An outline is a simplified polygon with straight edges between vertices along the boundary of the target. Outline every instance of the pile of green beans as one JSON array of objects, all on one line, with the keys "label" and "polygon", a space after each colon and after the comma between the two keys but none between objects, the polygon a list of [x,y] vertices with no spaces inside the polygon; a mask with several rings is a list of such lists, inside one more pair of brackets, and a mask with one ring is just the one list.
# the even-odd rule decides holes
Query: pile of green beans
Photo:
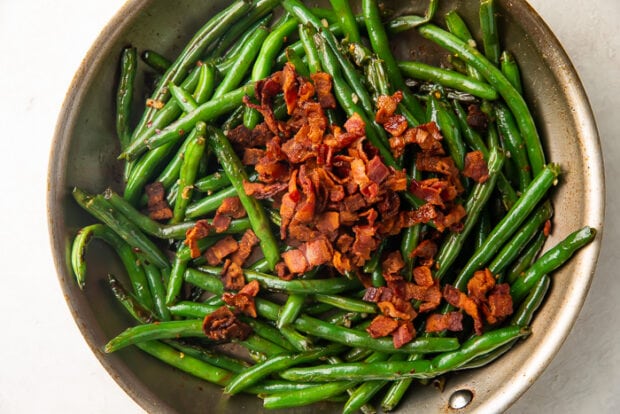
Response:
[{"label": "pile of green beans", "polygon": [[[456,10],[445,15],[445,30],[434,23],[439,0],[429,0],[425,15],[385,16],[376,0],[330,0],[331,8],[309,8],[299,0],[235,0],[206,23],[173,60],[153,50],[141,51],[142,65],[136,48],[128,47],[122,52],[116,100],[116,129],[126,183],[122,195],[108,188],[95,195],[75,187],[72,194],[76,202],[97,220],[76,232],[69,258],[79,288],[87,289],[87,250],[93,237],[107,243],[121,260],[127,274],[109,276],[110,292],[136,322],[104,345],[107,353],[134,346],[179,370],[223,387],[224,394],[251,393],[263,399],[265,408],[290,408],[322,401],[344,401],[343,412],[376,412],[372,404],[379,403],[383,411],[394,410],[414,380],[425,381],[456,371],[484,366],[502,355],[531,333],[529,325],[553,283],[553,273],[597,235],[589,226],[574,231],[554,246],[545,246],[548,232],[544,225],[553,217],[552,191],[562,170],[559,165],[547,162],[536,127],[524,96],[518,58],[505,49],[497,25],[497,10],[493,0],[480,0],[479,30],[471,30]],[[375,120],[377,96],[403,92],[397,111],[412,127],[433,121],[441,129],[445,151],[460,171],[464,169],[467,151],[480,151],[488,164],[489,179],[478,184],[464,177],[461,201],[467,212],[460,231],[447,230],[439,240],[433,277],[466,292],[468,282],[477,270],[488,268],[500,282],[509,284],[515,310],[511,318],[477,336],[467,330],[457,336],[425,334],[423,322],[416,321],[417,337],[396,350],[390,337],[372,338],[365,330],[380,311],[376,304],[363,301],[364,287],[356,276],[330,277],[326,267],[318,267],[293,280],[282,280],[273,273],[287,247],[276,236],[281,218],[270,202],[246,195],[242,182],[256,180],[254,169],[244,166],[225,133],[240,124],[252,129],[263,119],[258,111],[242,106],[244,96],[253,96],[255,83],[280,69],[288,61],[304,76],[323,71],[330,73],[338,108],[325,112],[331,123],[341,123],[355,113],[365,121],[368,142],[375,147],[386,165],[400,170],[406,164],[408,180],[430,178],[416,169],[414,150],[397,159],[392,153],[387,133]],[[228,234],[238,239],[249,228],[258,236],[261,256],[242,270],[247,282],[258,282],[261,290],[255,299],[257,318],[239,317],[253,329],[249,338],[233,341],[245,351],[232,356],[216,352],[203,331],[203,319],[224,305],[222,267],[206,266],[204,257],[193,258],[183,239],[198,220],[210,220],[225,198],[238,196],[248,216],[232,221],[227,231],[197,241],[201,254]],[[410,280],[416,259],[409,254],[435,223],[413,226],[383,241],[363,269],[374,287],[385,286],[380,261],[385,253],[399,249],[405,261],[405,280]],[[395,56],[389,46],[393,35],[412,30],[444,49],[454,66],[441,68]],[[159,78],[137,125],[131,125],[137,70],[154,71]],[[173,216],[167,221],[153,221],[146,213],[146,185],[157,181],[163,186]],[[466,102],[477,104],[488,115],[489,127],[481,132],[468,124]],[[424,203],[406,190],[400,195],[408,208],[417,208]],[[284,107],[281,100],[275,116],[281,116]],[[446,304],[440,311],[454,310]]]}]

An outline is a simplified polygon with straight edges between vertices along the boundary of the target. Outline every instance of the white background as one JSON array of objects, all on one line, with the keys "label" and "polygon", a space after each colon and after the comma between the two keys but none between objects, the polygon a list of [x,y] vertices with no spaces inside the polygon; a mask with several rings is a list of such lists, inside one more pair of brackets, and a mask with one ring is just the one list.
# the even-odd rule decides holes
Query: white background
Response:
[{"label": "white background", "polygon": [[[113,413],[138,413],[142,411],[115,383],[90,352],[72,319],[61,293],[50,253],[45,204],[47,164],[54,126],[66,90],[84,55],[104,25],[123,4],[122,0],[91,1],[75,0],[0,0],[0,191],[2,203],[0,227],[0,413]],[[620,312],[620,287],[618,247],[620,243],[619,220],[618,167],[614,164],[620,161],[620,140],[617,126],[620,109],[620,34],[620,2],[616,0],[530,0],[556,34],[573,60],[587,91],[596,115],[605,156],[608,192],[606,226],[600,264],[589,295],[575,327],[560,352],[543,375],[509,412],[514,413],[609,413],[620,412],[620,331],[618,324]]]}]

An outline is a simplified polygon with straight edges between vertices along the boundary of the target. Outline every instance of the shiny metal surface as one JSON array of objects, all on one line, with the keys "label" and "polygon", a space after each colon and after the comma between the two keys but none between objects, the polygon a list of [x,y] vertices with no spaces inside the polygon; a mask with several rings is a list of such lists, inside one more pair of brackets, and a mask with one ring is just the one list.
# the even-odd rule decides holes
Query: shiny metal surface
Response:
[{"label": "shiny metal surface", "polygon": [[[58,122],[49,173],[51,183],[48,195],[50,229],[59,278],[73,314],[85,338],[101,362],[124,390],[149,412],[199,412],[210,406],[210,412],[235,413],[241,410],[262,411],[260,401],[251,397],[222,398],[219,389],[179,373],[134,350],[104,356],[99,349],[111,337],[131,323],[118,309],[104,282],[106,272],[121,273],[120,267],[105,246],[89,255],[89,277],[87,290],[84,294],[77,289],[68,268],[67,253],[71,237],[80,226],[91,221],[72,201],[69,190],[75,185],[90,191],[100,191],[109,185],[120,187],[120,165],[116,160],[118,149],[114,136],[113,99],[118,60],[122,46],[131,43],[142,49],[156,45],[157,50],[173,55],[200,25],[206,15],[224,3],[216,1],[199,5],[187,0],[170,9],[165,0],[153,1],[138,0],[127,3],[106,28],[88,54],[69,91]],[[604,211],[603,166],[597,132],[587,99],[569,59],[548,29],[524,1],[499,1],[503,37],[522,67],[527,98],[531,103],[550,161],[561,163],[565,172],[554,195],[555,214],[553,234],[547,244],[553,244],[578,227],[587,224],[601,230]],[[551,294],[532,326],[533,335],[505,357],[486,368],[451,376],[444,391],[419,387],[407,397],[402,412],[413,406],[422,412],[449,412],[449,397],[457,390],[470,389],[474,398],[461,412],[499,412],[510,406],[542,372],[566,337],[583,302],[593,274],[600,245],[600,233],[596,240],[555,275]],[[467,1],[443,2],[438,17],[449,8],[457,7],[475,28],[477,2]],[[405,35],[398,47],[399,53],[427,53],[428,47],[416,37]],[[337,411],[339,407],[326,404],[320,409]],[[293,412],[315,412],[318,408],[313,407]]]}]

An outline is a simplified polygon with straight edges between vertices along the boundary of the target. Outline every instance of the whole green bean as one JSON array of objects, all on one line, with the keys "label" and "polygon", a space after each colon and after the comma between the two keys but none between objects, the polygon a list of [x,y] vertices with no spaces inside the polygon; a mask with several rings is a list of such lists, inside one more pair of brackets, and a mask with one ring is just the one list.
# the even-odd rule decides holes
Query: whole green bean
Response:
[{"label": "whole green bean", "polygon": [[373,314],[377,313],[377,308],[375,304],[357,299],[341,296],[322,294],[315,294],[314,299],[319,302],[329,304],[336,308],[342,309],[347,311],[354,312]]},{"label": "whole green bean", "polygon": [[362,382],[376,380],[394,380],[407,377],[418,378],[427,378],[432,377],[433,373],[431,372],[432,366],[431,362],[427,360],[417,360],[413,361],[384,361],[373,363],[361,362],[356,362],[326,365],[316,365],[311,367],[291,368],[281,372],[280,376],[285,379],[295,381],[302,379],[309,382],[349,381]]},{"label": "whole green bean", "polygon": [[537,256],[540,252],[547,238],[542,230],[529,244],[509,269],[505,271],[506,276],[504,279],[511,284],[524,272],[532,265]]},{"label": "whole green bean", "polygon": [[146,50],[141,54],[142,59],[145,63],[159,74],[164,74],[168,70],[172,63],[169,59],[158,53],[152,50]]},{"label": "whole green bean", "polygon": [[143,324],[128,328],[108,342],[104,347],[104,352],[111,353],[131,345],[159,339],[170,339],[186,337],[197,337],[206,338],[202,328],[203,320],[181,320],[179,321],[166,321],[148,324]]},{"label": "whole green bean", "polygon": [[503,51],[500,57],[500,64],[501,70],[504,75],[509,81],[516,90],[521,94],[523,94],[523,89],[521,80],[521,76],[519,67],[513,55],[508,51]]},{"label": "whole green bean", "polygon": [[398,63],[398,67],[405,75],[422,81],[433,82],[476,96],[483,99],[492,100],[498,99],[498,94],[496,90],[487,84],[469,76],[464,75],[458,72],[429,65],[415,61],[403,61]]},{"label": "whole green bean", "polygon": [[521,276],[517,278],[511,286],[511,293],[514,303],[520,303],[536,283],[545,275],[550,273],[562,265],[576,253],[581,248],[593,240],[596,234],[596,230],[590,227],[586,226],[568,235],[568,236],[559,243],[546,252]]},{"label": "whole green bean", "polygon": [[211,365],[227,370],[235,374],[239,374],[251,366],[246,362],[223,354],[214,352],[198,345],[188,344],[176,340],[166,341],[166,344],[179,351],[185,356],[189,356]]},{"label": "whole green bean", "polygon": [[264,395],[259,395],[263,400],[263,407],[270,409],[277,409],[297,407],[312,404],[338,395],[355,385],[355,382],[345,381],[343,382],[335,382],[317,385],[312,387]]},{"label": "whole green bean", "polygon": [[186,246],[181,243],[173,260],[166,291],[165,302],[169,306],[176,302],[176,300],[182,289],[184,274],[188,266],[190,258],[184,255],[179,253]]},{"label": "whole green bean", "polygon": [[510,153],[510,159],[514,164],[517,171],[519,187],[519,190],[522,191],[528,186],[531,181],[531,170],[525,150],[525,145],[517,127],[513,116],[508,108],[504,104],[497,102],[495,108],[496,120],[500,132],[503,138],[504,144]]},{"label": "whole green bean", "polygon": [[[445,14],[445,22],[449,31],[455,35],[455,36],[471,45],[472,47],[476,48],[476,42],[466,24],[456,10],[452,10]],[[477,80],[483,81],[482,75],[471,65],[466,65],[466,70],[469,76]]]},{"label": "whole green bean", "polygon": [[124,48],[121,58],[121,70],[119,83],[116,98],[116,128],[117,136],[119,140],[122,150],[129,144],[131,137],[129,122],[130,122],[130,113],[133,99],[134,83],[137,70],[137,53],[136,48],[132,47]]},{"label": "whole green bean", "polygon": [[286,326],[294,322],[294,321],[301,312],[302,308],[307,296],[306,295],[297,293],[298,294],[290,294],[287,299],[287,300],[281,308],[277,321],[277,326],[281,329]]},{"label": "whole green bean", "polygon": [[495,65],[499,65],[500,53],[499,34],[496,19],[496,13],[494,0],[480,0],[479,17],[485,56]]},{"label": "whole green bean", "polygon": [[499,70],[479,52],[474,48],[450,33],[434,25],[426,24],[418,28],[421,35],[445,48],[451,52],[459,55],[464,61],[477,69],[497,91],[504,99],[516,118],[521,134],[524,139],[533,175],[538,175],[545,167],[545,160],[541,142],[533,120],[527,104],[519,93]]},{"label": "whole green bean", "polygon": [[318,359],[341,352],[344,347],[340,345],[334,345],[297,354],[277,356],[259,364],[255,365],[234,377],[224,389],[225,393],[234,395],[255,384],[263,378],[271,374],[296,365],[312,362]]},{"label": "whole green bean", "polygon": [[275,266],[280,260],[280,251],[276,240],[271,230],[270,225],[265,212],[261,204],[254,198],[247,195],[243,187],[243,181],[248,181],[248,176],[241,162],[235,153],[230,143],[224,134],[219,130],[212,127],[208,127],[208,140],[210,148],[212,149],[238,194],[237,194],[247,214],[255,234],[260,240],[260,245],[264,255],[268,261],[270,266],[270,270],[273,270]]},{"label": "whole green bean", "polygon": [[189,205],[186,210],[186,218],[191,219],[198,218],[214,211],[220,206],[224,199],[236,196],[238,192],[234,186],[229,187],[221,190],[214,194],[209,195]]},{"label": "whole green bean", "polygon": [[457,168],[462,171],[464,167],[466,150],[465,145],[461,137],[460,128],[449,113],[437,99],[431,92],[427,109],[429,113],[428,119],[436,123],[441,131],[445,141],[448,152],[454,161]]},{"label": "whole green bean", "polygon": [[330,3],[335,12],[338,19],[349,42],[356,43],[360,43],[361,38],[357,23],[348,0],[330,0]]},{"label": "whole green bean", "polygon": [[160,269],[147,261],[143,261],[143,265],[146,277],[153,300],[153,309],[159,320],[166,321],[171,319],[171,315],[169,310],[165,303],[165,289]]},{"label": "whole green bean", "polygon": [[195,109],[197,105],[196,101],[191,94],[181,87],[177,86],[171,82],[168,86],[171,95],[176,101],[180,108],[185,112],[189,112]]},{"label": "whole green bean", "polygon": [[222,305],[212,305],[204,303],[193,302],[189,301],[179,301],[174,304],[168,307],[169,310],[172,315],[192,319],[202,318],[218,309]]},{"label": "whole green bean", "polygon": [[179,178],[179,189],[173,212],[173,216],[170,222],[172,224],[176,224],[184,220],[186,208],[190,201],[193,191],[193,185],[198,172],[198,168],[204,153],[206,145],[205,135],[206,131],[206,124],[203,122],[198,122],[195,128],[196,134],[196,138],[188,144],[180,171]]}]

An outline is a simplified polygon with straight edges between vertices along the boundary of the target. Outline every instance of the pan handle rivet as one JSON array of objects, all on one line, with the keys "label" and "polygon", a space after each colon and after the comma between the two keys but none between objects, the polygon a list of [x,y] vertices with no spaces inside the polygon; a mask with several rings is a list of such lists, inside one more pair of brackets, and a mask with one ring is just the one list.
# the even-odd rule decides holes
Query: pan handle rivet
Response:
[{"label": "pan handle rivet", "polygon": [[452,409],[460,409],[464,408],[472,401],[473,395],[472,391],[465,389],[455,391],[450,397],[449,400],[449,404]]}]

